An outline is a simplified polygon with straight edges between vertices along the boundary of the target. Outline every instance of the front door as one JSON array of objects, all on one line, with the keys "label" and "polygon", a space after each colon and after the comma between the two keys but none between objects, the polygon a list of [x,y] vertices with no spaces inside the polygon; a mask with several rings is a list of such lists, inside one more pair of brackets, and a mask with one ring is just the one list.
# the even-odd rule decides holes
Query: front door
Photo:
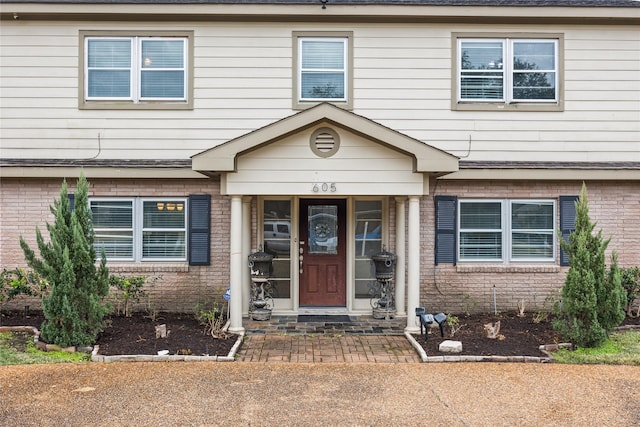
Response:
[{"label": "front door", "polygon": [[299,306],[346,306],[346,201],[341,199],[300,199],[300,220],[299,241],[300,265]]}]

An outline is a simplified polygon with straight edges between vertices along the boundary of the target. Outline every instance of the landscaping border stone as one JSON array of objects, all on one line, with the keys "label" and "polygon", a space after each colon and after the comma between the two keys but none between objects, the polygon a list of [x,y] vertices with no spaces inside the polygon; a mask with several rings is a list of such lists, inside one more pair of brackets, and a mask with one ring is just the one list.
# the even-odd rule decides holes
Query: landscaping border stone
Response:
[{"label": "landscaping border stone", "polygon": [[[504,362],[533,363],[549,363],[555,361],[549,352],[551,348],[547,351],[542,349],[548,346],[541,346],[541,351],[548,356],[547,357],[525,356],[484,356],[462,355],[450,355],[428,356],[425,350],[409,332],[405,332],[405,336],[417,352],[422,362],[429,363],[454,362]],[[555,344],[549,347],[558,346],[559,345]]]}]

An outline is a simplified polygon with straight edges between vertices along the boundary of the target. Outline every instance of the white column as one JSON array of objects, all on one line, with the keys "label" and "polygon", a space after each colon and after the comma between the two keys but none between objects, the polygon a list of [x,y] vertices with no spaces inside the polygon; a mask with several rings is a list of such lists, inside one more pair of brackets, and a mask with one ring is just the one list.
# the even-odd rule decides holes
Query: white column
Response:
[{"label": "white column", "polygon": [[231,294],[230,305],[230,324],[229,331],[234,332],[245,332],[242,323],[242,269],[245,264],[242,259],[242,244],[243,240],[242,235],[243,228],[242,227],[242,196],[234,195],[231,199],[231,221],[230,244],[230,290]]},{"label": "white column", "polygon": [[243,198],[242,209],[242,259],[244,263],[242,270],[242,281],[241,285],[242,289],[242,313],[248,313],[249,305],[250,277],[248,265],[248,257],[251,251],[251,203],[252,197],[248,196]]},{"label": "white column", "polygon": [[405,229],[406,225],[405,220],[405,197],[395,197],[396,207],[396,258],[395,296],[396,312],[398,316],[406,316],[405,293],[406,284],[405,267],[405,262],[406,258],[405,253]]},{"label": "white column", "polygon": [[420,294],[420,200],[418,196],[409,196],[408,226],[408,243],[407,266],[408,275],[407,286],[407,326],[405,330],[409,332],[416,332],[420,329],[416,322],[415,312],[415,308],[419,306]]}]

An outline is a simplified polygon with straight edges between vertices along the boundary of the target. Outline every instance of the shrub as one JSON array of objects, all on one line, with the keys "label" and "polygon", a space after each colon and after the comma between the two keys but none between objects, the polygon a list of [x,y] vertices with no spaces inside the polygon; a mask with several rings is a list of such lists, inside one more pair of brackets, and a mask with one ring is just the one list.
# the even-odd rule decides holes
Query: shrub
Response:
[{"label": "shrub", "polygon": [[205,306],[198,304],[196,307],[196,312],[195,317],[205,328],[204,334],[209,334],[214,338],[225,338],[228,336],[224,330],[225,318],[222,308],[218,305],[217,301],[214,301],[211,308],[207,308],[205,303]]},{"label": "shrub", "polygon": [[0,274],[0,312],[5,302],[6,303],[21,295],[30,296],[37,296],[41,288],[46,285],[34,271],[26,271],[20,268],[10,269],[3,268]]},{"label": "shrub", "polygon": [[[632,305],[640,293],[640,268],[638,267],[621,268],[621,283],[627,293],[626,308],[627,315],[632,316]],[[640,306],[635,316],[640,316]]]},{"label": "shrub", "polygon": [[575,231],[569,235],[569,242],[561,241],[562,246],[569,256],[570,266],[562,291],[562,299],[556,313],[558,317],[553,326],[580,347],[595,347],[602,343],[608,335],[624,318],[623,308],[626,298],[620,279],[620,271],[617,265],[617,257],[614,252],[611,258],[612,262],[608,273],[605,264],[605,251],[610,240],[602,238],[602,230],[594,234],[595,225],[589,218],[586,186],[583,185],[579,199],[576,203],[576,216]]},{"label": "shrub", "polygon": [[88,201],[88,183],[82,173],[78,181],[75,203],[75,209],[71,211],[66,181],[63,182],[59,199],[55,199],[50,209],[54,216],[54,224],[46,224],[50,238],[50,242],[45,242],[40,230],[36,226],[36,237],[40,255],[39,259],[21,236],[20,241],[27,264],[48,283],[47,291],[42,294],[42,307],[45,320],[42,326],[42,337],[49,342],[66,347],[92,344],[103,327],[103,319],[108,310],[104,300],[109,288],[106,258],[103,251],[99,268],[95,266],[96,254],[93,245],[95,236]]},{"label": "shrub", "polygon": [[[146,292],[143,288],[147,280],[147,276],[127,276],[111,275],[109,278],[109,284],[119,292],[114,296],[122,304],[125,317],[131,317],[131,308],[130,304],[132,300],[139,303],[141,298],[146,295]],[[118,305],[118,316],[120,313],[120,305]]]}]

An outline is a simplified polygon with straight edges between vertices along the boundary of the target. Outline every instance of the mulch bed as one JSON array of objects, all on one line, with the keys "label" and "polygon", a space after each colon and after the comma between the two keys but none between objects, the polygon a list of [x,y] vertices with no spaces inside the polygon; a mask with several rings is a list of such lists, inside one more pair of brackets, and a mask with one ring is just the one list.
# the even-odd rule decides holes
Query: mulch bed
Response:
[{"label": "mulch bed", "polygon": [[[171,355],[180,354],[220,356],[226,356],[237,340],[237,335],[231,335],[227,338],[215,339],[210,335],[204,333],[204,328],[195,318],[193,314],[160,313],[154,320],[140,313],[129,317],[108,317],[107,326],[98,338],[96,344],[100,346],[100,355],[156,355],[158,351],[168,350]],[[562,336],[554,330],[550,320],[534,322],[534,313],[527,313],[521,318],[515,313],[499,313],[498,315],[488,314],[458,315],[460,328],[452,337],[449,326],[444,326],[445,336],[441,338],[438,328],[431,328],[426,343],[422,336],[415,335],[417,342],[422,345],[428,356],[446,355],[438,350],[439,344],[445,339],[461,341],[463,345],[463,351],[459,355],[494,356],[545,356],[539,350],[540,345],[564,342]],[[34,326],[40,330],[43,319],[42,313],[32,313],[27,317],[21,312],[3,312],[0,318],[0,326]],[[501,323],[500,332],[501,337],[494,339],[488,339],[483,326],[488,323],[495,323],[499,319]],[[166,338],[156,338],[156,325],[165,324],[169,333]],[[640,325],[640,318],[626,318],[622,325]]]},{"label": "mulch bed", "polygon": [[[445,334],[443,339],[438,328],[430,328],[428,338],[425,342],[424,335],[414,336],[418,342],[429,356],[439,356],[452,354],[439,352],[439,344],[444,340],[462,341],[462,352],[455,355],[492,356],[534,356],[541,357],[545,356],[539,349],[539,345],[552,344],[564,342],[561,335],[553,329],[550,319],[536,322],[532,313],[526,313],[521,317],[514,313],[483,314],[465,315],[459,315],[458,330],[452,335],[450,326],[445,323],[444,330]],[[493,324],[500,320],[500,328],[498,338],[492,339],[487,337],[484,325],[489,323]]]},{"label": "mulch bed", "polygon": [[[206,355],[215,356],[227,356],[237,339],[237,335],[230,334],[227,338],[214,338],[209,334],[205,334],[205,329],[195,318],[193,314],[160,313],[155,319],[137,313],[129,317],[116,316],[107,318],[107,327],[99,336],[95,344],[99,346],[99,354],[107,356],[116,355],[157,355],[158,351],[167,350],[171,356],[176,354],[202,356]],[[33,313],[27,318],[20,312],[10,312],[3,314],[0,320],[0,326],[36,326],[39,330],[44,319],[41,313]],[[168,333],[166,338],[156,338],[156,326],[166,324]]]},{"label": "mulch bed", "polygon": [[[559,332],[553,329],[551,318],[537,322],[536,313],[526,313],[521,317],[514,312],[505,312],[507,313],[462,315],[458,315],[460,329],[452,336],[448,324],[444,326],[444,338],[440,336],[439,328],[430,328],[428,338],[425,342],[424,335],[414,336],[419,344],[423,347],[428,356],[436,356],[451,355],[439,351],[439,344],[444,340],[453,340],[462,342],[462,352],[454,355],[485,356],[527,356],[542,357],[546,355],[539,350],[540,345],[562,343],[566,341]],[[494,339],[487,338],[484,324],[494,323],[500,321],[499,337]],[[640,318],[631,318],[627,317],[621,325],[640,325]]]},{"label": "mulch bed", "polygon": [[[227,356],[237,339],[237,335],[228,334],[227,338],[214,338],[209,334],[205,333],[205,327],[196,320],[193,314],[162,313],[154,320],[139,314],[135,314],[130,317],[113,317],[109,319],[109,326],[98,336],[99,354],[104,355],[149,354],[153,355],[163,350],[168,350],[170,355],[177,355],[175,354],[200,356],[207,355]],[[156,338],[156,326],[165,324],[168,333],[166,338]]]}]

